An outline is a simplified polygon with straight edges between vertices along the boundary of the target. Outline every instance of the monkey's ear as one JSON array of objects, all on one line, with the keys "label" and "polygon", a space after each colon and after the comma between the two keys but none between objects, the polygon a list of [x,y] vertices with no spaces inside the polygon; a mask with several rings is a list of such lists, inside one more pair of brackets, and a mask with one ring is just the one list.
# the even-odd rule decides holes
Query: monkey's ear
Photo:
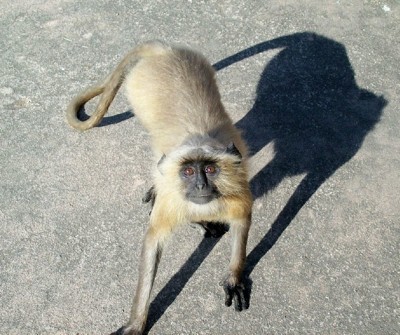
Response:
[{"label": "monkey's ear", "polygon": [[162,156],[157,164],[158,169],[162,174],[161,166],[166,157],[166,156],[164,153],[163,156]]},{"label": "monkey's ear", "polygon": [[226,150],[227,153],[237,156],[240,159],[242,159],[242,155],[241,154],[233,142],[231,142],[228,146]]}]

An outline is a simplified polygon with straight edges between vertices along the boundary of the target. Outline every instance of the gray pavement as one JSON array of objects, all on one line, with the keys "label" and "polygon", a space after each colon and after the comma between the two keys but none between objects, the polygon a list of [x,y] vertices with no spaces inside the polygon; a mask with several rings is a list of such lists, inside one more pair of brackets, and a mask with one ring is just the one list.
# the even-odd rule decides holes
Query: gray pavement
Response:
[{"label": "gray pavement", "polygon": [[247,284],[250,291],[250,310],[240,313],[223,306],[223,292],[218,283],[225,271],[229,257],[229,233],[219,240],[204,240],[198,232],[184,226],[167,244],[156,280],[149,317],[148,334],[400,334],[399,312],[400,122],[400,0],[381,1],[294,1],[155,1],[2,0],[0,16],[0,334],[106,334],[117,329],[127,320],[136,280],[141,240],[147,225],[149,208],[141,204],[141,197],[150,185],[151,159],[148,136],[132,114],[122,93],[118,96],[102,126],[80,134],[65,123],[65,107],[76,92],[103,79],[129,49],[141,41],[155,38],[190,46],[203,52],[216,65],[223,102],[244,133],[252,150],[252,188],[256,199],[248,250]]}]

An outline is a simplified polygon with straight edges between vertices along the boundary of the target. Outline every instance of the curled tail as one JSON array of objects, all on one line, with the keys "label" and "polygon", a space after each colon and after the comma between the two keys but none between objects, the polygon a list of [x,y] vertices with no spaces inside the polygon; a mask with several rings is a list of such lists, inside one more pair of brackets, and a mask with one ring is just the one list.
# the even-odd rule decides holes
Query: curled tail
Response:
[{"label": "curled tail", "polygon": [[[84,91],[73,99],[67,107],[67,122],[74,128],[83,131],[97,126],[102,120],[125,78],[127,73],[141,58],[158,55],[170,50],[170,46],[158,41],[145,43],[135,48],[127,54],[112,73],[101,85],[90,88]],[[89,119],[83,121],[78,118],[78,112],[85,104],[86,102],[101,94],[100,100],[94,112]]]}]

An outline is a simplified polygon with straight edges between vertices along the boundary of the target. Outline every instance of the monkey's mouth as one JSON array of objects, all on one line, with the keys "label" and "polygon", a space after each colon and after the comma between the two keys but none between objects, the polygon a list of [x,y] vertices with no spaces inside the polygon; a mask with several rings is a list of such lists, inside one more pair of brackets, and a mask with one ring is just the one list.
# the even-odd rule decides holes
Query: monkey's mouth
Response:
[{"label": "monkey's mouth", "polygon": [[216,198],[216,196],[212,194],[211,195],[207,195],[191,196],[188,200],[196,204],[206,204],[210,202]]}]

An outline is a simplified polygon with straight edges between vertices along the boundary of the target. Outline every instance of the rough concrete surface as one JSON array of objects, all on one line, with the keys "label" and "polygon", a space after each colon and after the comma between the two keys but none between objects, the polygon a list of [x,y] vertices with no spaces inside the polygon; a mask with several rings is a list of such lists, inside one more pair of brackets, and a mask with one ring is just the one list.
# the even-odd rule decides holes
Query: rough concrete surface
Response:
[{"label": "rough concrete surface", "polygon": [[65,124],[65,107],[75,94],[105,77],[127,51],[139,42],[155,38],[190,46],[204,53],[215,66],[225,106],[244,133],[252,151],[252,188],[255,199],[252,230],[249,237],[247,274],[251,308],[241,314],[223,306],[223,290],[218,284],[227,267],[229,256],[229,233],[219,240],[202,240],[200,233],[185,227],[176,233],[165,249],[153,292],[148,324],[148,334],[399,334],[400,117],[400,0],[267,1],[65,0],[1,0],[0,23],[0,334],[109,334],[127,321],[136,281],[141,240],[146,229],[149,208],[141,203],[141,198],[150,185],[152,158],[147,134],[132,114],[123,94],[119,94],[101,126],[81,134]]}]

